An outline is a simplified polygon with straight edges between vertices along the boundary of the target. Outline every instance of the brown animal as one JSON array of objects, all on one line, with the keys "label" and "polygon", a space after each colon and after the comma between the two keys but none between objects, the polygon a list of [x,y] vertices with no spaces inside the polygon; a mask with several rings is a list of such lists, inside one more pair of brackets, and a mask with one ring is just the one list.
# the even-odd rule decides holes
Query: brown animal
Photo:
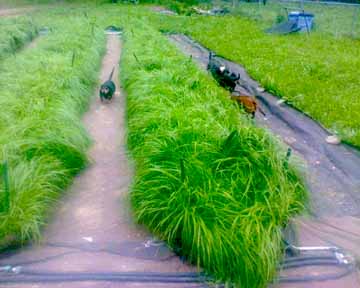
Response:
[{"label": "brown animal", "polygon": [[265,116],[265,114],[258,104],[254,96],[239,94],[241,95],[231,95],[231,97],[232,99],[237,101],[239,105],[240,105],[244,108],[245,112],[246,112],[252,115],[252,118],[256,117],[255,116],[256,111],[259,110],[259,112]]}]

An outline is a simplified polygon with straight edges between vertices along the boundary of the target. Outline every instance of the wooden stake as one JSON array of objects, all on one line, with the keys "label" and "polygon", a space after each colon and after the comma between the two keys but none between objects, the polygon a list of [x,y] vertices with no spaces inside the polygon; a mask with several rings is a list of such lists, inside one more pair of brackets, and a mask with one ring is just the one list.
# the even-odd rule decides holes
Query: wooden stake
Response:
[{"label": "wooden stake", "polygon": [[9,178],[8,167],[8,163],[9,162],[5,161],[2,166],[3,166],[2,173],[4,184],[4,191],[5,193],[4,202],[3,209],[4,207],[4,212],[8,212],[10,208],[10,191]]},{"label": "wooden stake", "polygon": [[75,57],[76,57],[76,53],[77,52],[73,51],[72,58],[72,67],[74,67]]}]

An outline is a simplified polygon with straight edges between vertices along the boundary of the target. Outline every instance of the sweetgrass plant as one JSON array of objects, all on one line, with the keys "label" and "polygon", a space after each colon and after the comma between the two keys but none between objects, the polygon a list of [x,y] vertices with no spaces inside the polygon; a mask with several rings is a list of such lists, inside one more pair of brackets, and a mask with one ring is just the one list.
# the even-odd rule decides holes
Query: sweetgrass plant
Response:
[{"label": "sweetgrass plant", "polygon": [[[184,56],[145,20],[133,20],[124,24],[126,29],[122,60],[122,82],[127,94],[128,145],[135,164],[135,177],[131,193],[131,199],[136,218],[160,238],[166,240],[175,251],[214,276],[218,280],[235,283],[241,287],[264,287],[274,278],[277,265],[282,256],[281,231],[291,217],[303,209],[306,198],[305,189],[294,167],[284,165],[285,152],[267,132],[255,126],[216,84],[209,76],[199,70],[190,59]],[[128,10],[131,16],[134,11]]]},{"label": "sweetgrass plant", "polygon": [[[51,32],[48,36],[40,38],[35,48],[24,50],[3,60],[0,70],[0,107],[2,107],[0,115],[0,163],[8,162],[10,205],[9,210],[0,212],[0,239],[8,238],[17,243],[22,243],[29,239],[39,239],[40,230],[46,218],[46,214],[60,192],[87,163],[86,153],[90,140],[81,122],[81,116],[86,109],[94,86],[97,82],[97,73],[104,48],[104,35],[102,30],[90,24],[88,18],[61,15],[61,17],[52,16],[50,21],[44,14],[37,21],[51,22]],[[0,201],[4,201],[4,183],[0,180]],[[71,61],[75,50],[76,56],[73,66]]]},{"label": "sweetgrass plant", "polygon": [[32,40],[36,36],[37,32],[37,27],[31,17],[23,16],[18,16],[16,17],[10,17],[8,18],[4,17],[0,18],[0,61],[10,54],[14,53],[26,43]]}]

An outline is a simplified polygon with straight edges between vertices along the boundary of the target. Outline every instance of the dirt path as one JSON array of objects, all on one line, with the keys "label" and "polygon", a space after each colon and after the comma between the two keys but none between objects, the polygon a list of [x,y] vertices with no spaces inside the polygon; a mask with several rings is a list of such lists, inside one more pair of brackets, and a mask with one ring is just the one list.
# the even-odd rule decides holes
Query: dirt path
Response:
[{"label": "dirt path", "polygon": [[159,13],[169,15],[177,15],[177,13],[166,8],[162,6],[152,6],[151,9],[152,10]]},{"label": "dirt path", "polygon": [[[53,220],[44,232],[44,240],[42,245],[29,247],[1,257],[0,266],[19,264],[22,268],[21,272],[31,271],[65,272],[69,275],[74,272],[89,272],[94,274],[101,272],[126,272],[130,271],[143,272],[187,272],[195,269],[185,265],[162,244],[146,241],[152,238],[145,230],[134,224],[129,210],[128,193],[132,175],[127,158],[125,147],[125,95],[117,94],[111,103],[104,104],[100,102],[97,92],[90,109],[84,118],[85,125],[95,142],[92,147],[90,153],[92,165],[76,178],[71,189],[59,204]],[[86,282],[23,284],[12,284],[7,287],[149,287],[187,287],[183,284],[177,285],[173,284],[97,282]],[[104,59],[100,78],[102,83],[107,78],[115,65],[114,79],[118,88],[118,65],[121,49],[121,44],[117,35],[108,35],[107,53]],[[48,261],[36,262],[36,260],[51,257]],[[35,262],[26,265],[26,262],[35,260]]]},{"label": "dirt path", "polygon": [[15,8],[1,8],[0,6],[0,17],[18,16],[21,15],[32,12],[36,11],[39,8],[33,7]]}]

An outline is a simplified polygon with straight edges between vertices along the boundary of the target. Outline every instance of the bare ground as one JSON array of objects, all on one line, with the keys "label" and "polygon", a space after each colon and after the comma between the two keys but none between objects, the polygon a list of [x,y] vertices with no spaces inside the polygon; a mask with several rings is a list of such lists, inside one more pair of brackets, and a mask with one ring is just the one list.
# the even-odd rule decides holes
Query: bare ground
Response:
[{"label": "bare ground", "polygon": [[[31,269],[35,271],[62,272],[115,272],[134,271],[143,272],[147,271],[162,272],[195,271],[196,269],[185,264],[163,245],[158,246],[151,242],[146,241],[152,238],[145,229],[134,224],[129,207],[128,192],[132,177],[132,171],[129,165],[125,148],[125,97],[123,93],[116,94],[113,100],[109,103],[100,103],[97,92],[89,111],[84,118],[84,123],[95,142],[92,147],[90,153],[92,165],[76,178],[70,190],[59,204],[53,219],[44,232],[44,238],[42,244],[25,248],[20,251],[10,252],[7,258],[2,255],[0,266],[23,263],[24,269]],[[86,282],[22,284],[13,284],[8,287],[139,287],[185,287],[184,284],[177,285],[173,284],[97,282]],[[107,53],[103,61],[100,78],[101,82],[107,79],[113,67],[117,67],[113,78],[118,88],[118,66],[121,50],[121,43],[117,35],[108,35]],[[44,258],[51,257],[48,261],[37,262],[26,265],[26,262]]]}]

